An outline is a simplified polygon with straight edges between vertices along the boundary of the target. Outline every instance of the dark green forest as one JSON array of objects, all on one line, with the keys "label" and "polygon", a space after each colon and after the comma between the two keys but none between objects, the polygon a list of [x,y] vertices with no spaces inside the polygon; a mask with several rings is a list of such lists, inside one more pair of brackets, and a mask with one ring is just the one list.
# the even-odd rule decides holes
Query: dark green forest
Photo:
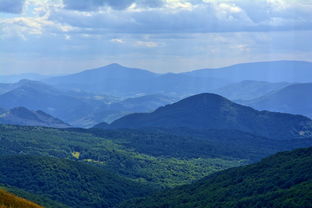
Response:
[{"label": "dark green forest", "polygon": [[[74,207],[115,207],[124,201],[156,194],[155,198],[140,199],[131,203],[133,207],[174,207],[171,202],[180,208],[180,198],[188,200],[185,196],[194,196],[188,192],[184,193],[184,188],[192,186],[195,191],[202,186],[197,184],[206,184],[205,179],[195,182],[205,176],[214,177],[223,174],[222,170],[252,163],[277,152],[311,145],[311,140],[307,138],[278,141],[235,130],[198,130],[183,128],[162,129],[158,128],[109,130],[92,128],[93,129],[59,129],[43,127],[33,127],[6,125],[0,125],[0,184],[11,192],[49,208]],[[253,204],[262,202],[263,197],[270,197],[281,196],[279,200],[299,191],[310,189],[310,183],[296,184],[288,189],[269,189],[262,194],[250,195],[243,192],[239,196],[231,189],[223,193],[224,188],[220,188],[218,183],[213,189],[215,194],[213,200],[215,204],[209,205],[213,202],[202,201],[200,197],[206,198],[206,189],[198,196],[194,193],[196,205],[191,197],[186,206],[183,201],[181,207],[199,207],[204,204],[211,207],[249,207]],[[222,180],[225,184],[234,180],[232,176],[256,172],[263,161],[258,164],[236,169],[231,169],[224,171],[234,171]],[[242,186],[255,187],[252,178]],[[268,170],[268,181],[273,171],[280,171],[278,169]],[[226,199],[226,204],[219,204],[218,199]],[[171,195],[171,189],[177,187],[174,191],[182,191]],[[168,205],[156,204],[159,202],[168,202]],[[231,199],[225,198],[230,194],[234,194]],[[157,192],[165,193],[166,198],[162,199],[163,195]],[[244,190],[244,187],[238,187],[237,190]],[[299,165],[293,167],[303,170]],[[259,185],[266,186],[265,181]],[[259,204],[264,208],[268,205]],[[311,170],[306,170],[311,176]],[[285,175],[288,180],[291,175]],[[169,197],[174,195],[174,200]],[[234,198],[240,200],[235,202]]]},{"label": "dark green forest", "polygon": [[17,156],[8,156],[0,158],[0,183],[27,190],[32,193],[46,197],[62,203],[71,207],[113,207],[123,200],[148,194],[153,190],[152,187],[145,186],[137,182],[131,181],[113,174],[103,169],[78,162],[62,159],[48,157],[19,155]]},{"label": "dark green forest", "polygon": [[284,208],[288,207],[297,208],[309,208],[312,204],[312,148],[308,148],[287,152],[282,152],[264,159],[258,163],[246,166],[230,169],[213,174],[197,182],[160,193],[153,196],[124,203],[122,207],[127,208],[211,208],[237,208],[250,207],[261,208],[265,207]]}]

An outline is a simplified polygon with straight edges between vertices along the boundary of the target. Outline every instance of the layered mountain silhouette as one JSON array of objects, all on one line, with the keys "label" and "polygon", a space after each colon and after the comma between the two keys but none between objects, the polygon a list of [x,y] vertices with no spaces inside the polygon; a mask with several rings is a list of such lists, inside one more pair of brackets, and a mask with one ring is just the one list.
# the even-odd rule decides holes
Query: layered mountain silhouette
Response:
[{"label": "layered mountain silhouette", "polygon": [[312,82],[312,62],[296,61],[272,61],[270,62],[259,62],[238,64],[226,67],[221,68],[209,69],[205,69],[195,70],[190,72],[184,73],[191,76],[200,77],[204,77],[227,78],[228,81],[238,82],[246,80],[250,80],[272,82]]},{"label": "layered mountain silhouette", "polygon": [[[48,83],[68,89],[79,89],[94,93],[98,93],[109,94],[117,96],[133,96],[139,94],[149,94],[162,93],[170,95],[180,95],[184,96],[206,92],[220,88],[232,83],[248,80],[268,82],[312,82],[312,63],[301,61],[273,61],[271,62],[260,62],[239,64],[221,68],[196,70],[184,73],[176,73],[158,74],[146,70],[135,68],[130,68],[117,64],[112,64],[99,68],[83,71],[79,73],[51,78],[44,81]],[[263,83],[257,87],[263,89]],[[270,87],[278,88],[278,84]]]},{"label": "layered mountain silhouette", "polygon": [[260,162],[252,165],[225,170],[207,177],[192,184],[165,191],[145,199],[140,199],[124,203],[124,208],[157,208],[161,207],[180,208],[191,208],[195,207],[202,208],[212,208],[216,207],[223,208],[236,207],[234,208],[245,207],[286,207],[299,208],[311,206],[312,183],[312,148],[306,148],[293,151],[280,153],[264,159]]},{"label": "layered mountain silhouette", "polygon": [[261,97],[257,99],[246,101],[245,104],[246,104],[260,110],[266,110],[279,112],[283,112],[295,114],[299,114],[307,116],[312,118],[312,83],[306,83],[302,84],[296,84],[288,86],[280,90]]},{"label": "layered mountain silhouette", "polygon": [[233,101],[249,100],[258,98],[265,95],[272,93],[281,89],[291,84],[286,82],[272,83],[268,82],[260,81],[245,80],[237,83],[230,84],[224,87],[214,90],[210,91],[213,93],[218,94],[227,98]]},{"label": "layered mountain silhouette", "polygon": [[214,88],[223,86],[229,82],[220,79],[206,78],[202,79],[189,76],[182,74],[175,74],[171,73],[165,74],[158,74],[150,72],[146,70],[134,68],[130,68],[116,64],[112,64],[95,69],[88,70],[75,74],[64,76],[51,78],[46,80],[47,83],[63,87],[69,89],[82,89],[90,92],[103,93],[119,96],[125,96],[141,94],[153,94],[157,93],[176,94],[192,94],[202,92]]},{"label": "layered mountain silhouette", "polygon": [[0,123],[3,124],[25,125],[28,126],[42,126],[60,128],[66,128],[71,126],[56,118],[44,112],[39,110],[37,111],[32,111],[24,107],[17,107],[7,111],[0,112]]},{"label": "layered mountain silhouette", "polygon": [[1,95],[0,96],[1,104],[0,102],[0,107],[7,109],[23,106],[29,109],[39,109],[53,116],[61,119],[68,123],[76,119],[80,119],[83,114],[89,113],[90,109],[95,109],[98,102],[86,99],[82,99],[78,96],[74,96],[69,92],[63,91],[38,81],[23,80],[17,83],[15,88]]},{"label": "layered mountain silhouette", "polygon": [[257,111],[252,108],[234,103],[223,97],[215,94],[204,93],[186,98],[176,103],[162,107],[151,113],[138,113],[129,115],[115,121],[110,126],[110,128],[134,128],[155,127],[168,128],[185,127],[193,129],[234,129],[270,138],[273,138],[281,140],[291,138],[298,138],[311,137],[312,133],[312,122],[309,118],[302,116],[283,113],[277,113],[266,111]]},{"label": "layered mountain silhouette", "polygon": [[0,95],[0,108],[9,109],[21,106],[23,106],[29,109],[39,109],[74,126],[83,127],[89,127],[103,121],[110,122],[125,115],[136,112],[150,112],[161,106],[172,103],[179,98],[157,94],[136,97],[124,99],[114,97],[101,94],[92,94],[81,91],[71,91],[60,89],[38,81],[23,80],[13,84],[5,84],[6,88],[8,91]]},{"label": "layered mountain silhouette", "polygon": [[113,103],[109,105],[104,105],[94,113],[86,117],[86,119],[97,121],[103,120],[103,119],[107,122],[111,122],[124,116],[132,113],[139,112],[151,112],[158,108],[158,107],[162,106],[176,102],[178,98],[167,96],[160,94],[154,94],[150,95],[142,96],[137,97],[129,98]]}]

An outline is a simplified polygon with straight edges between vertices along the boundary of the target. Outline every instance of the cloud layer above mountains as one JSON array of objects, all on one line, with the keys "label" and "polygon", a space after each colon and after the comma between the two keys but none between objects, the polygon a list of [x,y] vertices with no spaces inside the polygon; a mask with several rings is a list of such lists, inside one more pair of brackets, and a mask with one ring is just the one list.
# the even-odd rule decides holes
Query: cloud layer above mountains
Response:
[{"label": "cloud layer above mountains", "polygon": [[[238,0],[117,0],[0,0],[0,44],[3,45],[0,54],[7,56],[5,60],[0,60],[0,65],[17,69],[21,63],[25,64],[27,60],[38,56],[48,63],[53,63],[53,56],[62,55],[57,64],[61,68],[65,65],[75,69],[77,65],[67,65],[74,59],[85,54],[87,49],[90,56],[84,66],[94,66],[118,61],[127,64],[132,64],[131,60],[136,60],[136,66],[147,67],[153,65],[155,70],[160,67],[165,71],[171,70],[176,71],[185,70],[194,65],[195,68],[209,64],[212,66],[234,63],[234,58],[238,62],[251,59],[256,60],[268,59],[266,47],[270,47],[271,59],[307,59],[311,54],[311,45],[304,40],[311,34],[312,26],[312,2],[308,0],[260,0],[256,1]],[[23,59],[13,67],[9,62],[13,55],[23,54]],[[39,55],[48,48],[45,58]],[[180,60],[186,60],[183,64],[173,64]],[[198,65],[199,60],[210,58]],[[36,68],[36,64],[32,63],[29,67]],[[10,43],[15,43],[14,47],[8,47]],[[229,57],[228,52],[237,57]],[[164,67],[164,62],[172,61]],[[221,58],[226,58],[221,64]],[[286,41],[282,45],[279,41]],[[161,59],[158,63],[155,58]],[[183,69],[179,66],[188,66]],[[185,48],[191,48],[191,52]]]}]

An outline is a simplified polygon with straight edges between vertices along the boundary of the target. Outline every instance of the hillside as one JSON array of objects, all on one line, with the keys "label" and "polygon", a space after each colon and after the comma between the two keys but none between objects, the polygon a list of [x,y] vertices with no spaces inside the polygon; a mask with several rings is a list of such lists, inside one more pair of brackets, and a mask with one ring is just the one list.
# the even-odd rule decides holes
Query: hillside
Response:
[{"label": "hillside", "polygon": [[260,110],[265,110],[288,113],[304,115],[312,118],[312,98],[311,94],[312,90],[312,83],[307,83],[303,84],[296,84],[288,86],[276,92],[266,95],[254,100],[246,101],[245,103],[250,106]]},{"label": "hillside", "polygon": [[288,114],[277,113],[265,111],[258,111],[248,107],[234,103],[218,95],[206,93],[189,97],[173,104],[162,107],[151,113],[131,114],[115,121],[110,126],[110,128],[134,128],[153,127],[170,128],[185,127],[193,129],[233,129],[269,138],[273,138],[279,140],[283,140],[293,138],[302,138],[311,137],[312,133],[312,121],[306,117]]},{"label": "hillside", "polygon": [[18,156],[2,156],[0,159],[0,183],[24,189],[32,193],[43,195],[74,208],[87,207],[113,207],[123,200],[148,194],[150,189],[142,185],[120,177],[102,169],[78,162],[55,158],[32,156],[20,155]]},{"label": "hillside", "polygon": [[214,90],[210,91],[216,94],[218,94],[227,98],[233,101],[240,100],[249,100],[257,98],[268,94],[281,89],[289,85],[290,85],[290,83],[284,82],[277,83],[273,83],[261,81],[256,81],[247,80],[236,83],[230,84],[224,87]]},{"label": "hillside", "polygon": [[88,120],[93,121],[93,124],[99,121],[111,122],[124,116],[132,113],[139,112],[149,112],[153,111],[159,107],[165,105],[170,104],[178,100],[177,98],[160,94],[152,94],[150,95],[141,96],[130,98],[126,98],[126,99],[103,106],[93,113],[92,113],[84,118]]},{"label": "hillside", "polygon": [[244,63],[220,68],[210,69],[205,69],[195,70],[190,72],[184,73],[190,76],[199,77],[205,77],[226,78],[230,81],[234,82],[238,82],[246,80],[262,81],[269,82],[288,82],[292,83],[297,82],[312,82],[312,62],[296,61],[272,61],[270,62],[264,62]]},{"label": "hillside", "polygon": [[258,163],[242,167],[229,169],[212,175],[190,185],[178,187],[172,190],[168,190],[147,198],[135,200],[132,203],[128,202],[121,207],[130,208],[158,208],[162,207],[179,208],[211,208],[215,207],[224,208],[257,207],[288,207],[297,208],[310,207],[312,203],[311,195],[312,193],[312,147],[305,149],[300,149],[290,152],[279,153],[265,159]]},{"label": "hillside", "polygon": [[14,195],[15,194],[12,194],[0,189],[0,207],[3,208],[43,208],[43,207],[32,202],[22,198]]},{"label": "hillside", "polygon": [[184,159],[211,158],[219,158],[228,159],[233,158],[248,162],[248,163],[257,161],[267,156],[280,151],[291,150],[297,148],[311,146],[312,142],[311,138],[301,139],[296,139],[280,141],[274,140],[244,132],[233,130],[218,129],[198,130],[183,128],[160,129],[158,128],[134,129],[122,129],[110,130],[107,125],[105,126],[99,126],[96,128],[85,130],[74,130],[76,131],[87,132],[99,137],[108,138],[116,143],[143,154],[151,155],[155,157],[164,157]]},{"label": "hillside", "polygon": [[0,112],[0,123],[3,124],[25,125],[28,126],[42,126],[60,128],[67,128],[71,126],[58,119],[51,116],[51,115],[47,114],[44,112],[39,110],[37,111],[32,111],[26,108],[22,107],[18,107],[12,109],[8,111],[1,112],[1,109]]},{"label": "hillside", "polygon": [[157,188],[162,187],[171,187],[188,183],[215,172],[223,169],[240,165],[247,162],[246,160],[227,157],[209,157],[209,153],[205,158],[183,157],[166,157],[135,151],[131,147],[127,147],[124,143],[120,143],[114,140],[114,135],[108,136],[92,135],[92,132],[82,129],[55,129],[43,127],[28,127],[20,126],[0,125],[0,138],[1,142],[0,149],[0,155],[13,155],[20,154],[48,156],[76,160],[105,168],[117,174],[132,180],[139,181]]}]

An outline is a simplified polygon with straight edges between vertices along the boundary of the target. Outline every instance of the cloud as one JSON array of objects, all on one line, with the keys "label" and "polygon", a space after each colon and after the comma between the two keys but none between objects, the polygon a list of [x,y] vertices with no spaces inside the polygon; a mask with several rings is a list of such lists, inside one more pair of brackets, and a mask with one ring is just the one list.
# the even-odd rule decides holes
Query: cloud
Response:
[{"label": "cloud", "polygon": [[119,43],[120,44],[124,43],[124,40],[115,38],[110,40],[112,41],[111,42],[115,43]]},{"label": "cloud", "polygon": [[134,4],[137,6],[142,7],[151,7],[149,8],[159,7],[163,4],[162,0],[63,0],[66,9],[76,10],[83,11],[93,11],[98,10],[102,7],[109,7],[116,10],[122,10],[127,8]]},{"label": "cloud", "polygon": [[67,33],[74,30],[74,28],[70,26],[47,20],[45,17],[15,17],[13,18],[0,19],[0,31],[2,35],[1,39],[2,38],[9,37],[7,38],[19,37],[23,39],[27,39],[27,36],[48,36],[52,34],[60,34]]},{"label": "cloud", "polygon": [[[36,63],[38,69],[42,70],[43,57],[51,60],[51,73],[54,65],[59,63],[60,67],[75,69],[78,65],[77,61],[87,68],[92,65],[99,66],[111,62],[117,62],[135,66],[140,63],[147,68],[151,67],[155,70],[182,70],[235,63],[246,61],[272,59],[294,59],[311,60],[312,44],[310,40],[312,28],[312,0],[259,0],[255,1],[243,0],[100,0],[25,0],[22,13],[15,15],[0,13],[0,58],[0,68],[16,69],[33,67],[32,63]],[[69,61],[60,62],[60,56]]]},{"label": "cloud", "polygon": [[144,47],[151,48],[159,47],[160,45],[160,44],[156,42],[146,41],[136,41],[135,45],[138,46]]},{"label": "cloud", "polygon": [[217,1],[209,0],[143,0],[123,0],[119,1],[113,0],[64,0],[65,7],[75,10],[58,10],[51,13],[50,18],[52,21],[56,21],[76,27],[81,29],[82,32],[101,33],[105,32],[120,33],[202,33],[219,32],[268,31],[301,30],[312,30],[312,16],[311,12],[312,6],[306,4],[301,1],[292,2],[285,0],[262,0],[256,1],[238,0],[240,1],[228,0]]},{"label": "cloud", "polygon": [[10,13],[14,13],[18,14],[22,12],[25,1],[26,0],[0,0],[0,12]]}]

